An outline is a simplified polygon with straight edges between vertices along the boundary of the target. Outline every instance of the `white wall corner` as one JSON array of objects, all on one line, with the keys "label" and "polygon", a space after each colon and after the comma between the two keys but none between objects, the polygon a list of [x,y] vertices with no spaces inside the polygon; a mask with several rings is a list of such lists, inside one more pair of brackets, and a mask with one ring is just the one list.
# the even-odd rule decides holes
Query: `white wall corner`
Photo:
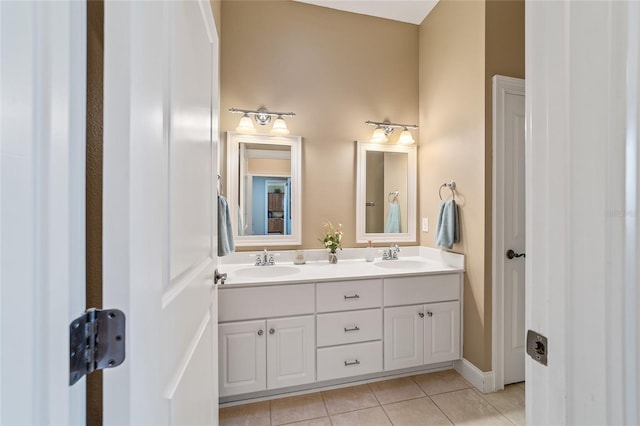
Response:
[{"label": "white wall corner", "polygon": [[493,371],[483,372],[470,362],[463,358],[464,359],[453,361],[454,369],[466,380],[483,393],[490,393],[495,391],[495,383]]}]

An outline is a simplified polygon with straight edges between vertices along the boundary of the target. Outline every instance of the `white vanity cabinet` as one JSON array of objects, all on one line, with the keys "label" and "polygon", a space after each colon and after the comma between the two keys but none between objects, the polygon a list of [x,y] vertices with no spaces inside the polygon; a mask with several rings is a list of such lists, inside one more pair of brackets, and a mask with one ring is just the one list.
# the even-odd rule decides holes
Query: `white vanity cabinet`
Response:
[{"label": "white vanity cabinet", "polygon": [[385,306],[384,311],[384,340],[385,370],[393,370],[440,362],[455,360],[460,358],[461,337],[460,328],[460,274],[389,278],[384,281]]},{"label": "white vanity cabinet", "polygon": [[[221,397],[311,383],[315,382],[315,352],[316,346],[314,304],[314,284],[309,284],[229,289],[220,290],[219,301],[220,306],[219,325],[219,389]],[[261,319],[254,319],[257,313]],[[291,314],[297,316],[284,316]]]},{"label": "white vanity cabinet", "polygon": [[461,324],[462,272],[455,271],[450,273],[398,274],[382,276],[330,279],[301,282],[281,283],[269,285],[257,283],[244,286],[221,286],[219,293],[219,395],[227,401],[266,396],[284,391],[268,392],[277,389],[300,390],[392,375],[395,369],[401,373],[427,371],[429,363],[440,369],[461,356]]},{"label": "white vanity cabinet", "polygon": [[322,283],[318,283],[316,289],[317,311],[317,381],[336,379],[378,372],[382,370],[382,279],[368,279]]}]

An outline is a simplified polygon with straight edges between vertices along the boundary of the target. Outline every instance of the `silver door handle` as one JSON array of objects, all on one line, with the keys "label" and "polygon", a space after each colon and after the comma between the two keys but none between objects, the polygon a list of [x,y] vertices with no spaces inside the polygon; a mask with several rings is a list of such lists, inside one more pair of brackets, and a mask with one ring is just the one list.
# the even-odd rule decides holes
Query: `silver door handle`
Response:
[{"label": "silver door handle", "polygon": [[358,326],[357,325],[352,328],[346,328],[345,326],[344,331],[345,333],[354,331],[358,331],[360,330]]},{"label": "silver door handle", "polygon": [[346,366],[350,366],[359,365],[360,363],[358,359],[353,360],[355,361],[344,361],[345,368]]}]

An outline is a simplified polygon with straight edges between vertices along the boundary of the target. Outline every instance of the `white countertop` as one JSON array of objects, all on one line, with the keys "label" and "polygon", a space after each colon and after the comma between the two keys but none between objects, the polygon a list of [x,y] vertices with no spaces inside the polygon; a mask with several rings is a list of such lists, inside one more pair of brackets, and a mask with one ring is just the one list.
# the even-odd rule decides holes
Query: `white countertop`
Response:
[{"label": "white countertop", "polygon": [[221,259],[218,268],[221,273],[227,273],[227,279],[223,288],[266,285],[333,281],[345,279],[360,279],[450,273],[459,273],[464,271],[464,255],[423,247],[402,247],[398,260],[381,260],[381,253],[377,253],[374,262],[365,262],[364,257],[364,249],[346,249],[338,253],[339,259],[338,264],[329,264],[327,252],[323,250],[310,250],[304,251],[308,263],[296,266],[292,262],[294,251],[276,251],[276,265],[262,266],[254,266],[252,261],[259,252],[241,252]]}]

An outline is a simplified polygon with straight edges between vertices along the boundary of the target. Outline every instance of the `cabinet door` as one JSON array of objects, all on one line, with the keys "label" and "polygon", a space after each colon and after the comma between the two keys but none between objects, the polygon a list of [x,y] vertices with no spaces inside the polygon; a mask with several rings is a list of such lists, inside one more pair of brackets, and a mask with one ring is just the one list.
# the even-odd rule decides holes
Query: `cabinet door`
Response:
[{"label": "cabinet door", "polygon": [[225,396],[258,391],[266,389],[266,346],[267,334],[264,320],[219,324],[219,390],[220,396]]},{"label": "cabinet door", "polygon": [[267,341],[267,388],[272,389],[315,382],[315,324],[314,315],[309,316],[273,319],[267,321],[268,336]]},{"label": "cabinet door", "polygon": [[460,310],[459,301],[452,302],[448,302],[428,304],[424,306],[425,311],[424,324],[425,329],[424,348],[424,364],[460,359]]},{"label": "cabinet door", "polygon": [[421,316],[424,312],[424,305],[416,305],[414,306],[387,308],[384,309],[384,362],[385,370],[391,370],[422,365],[423,361],[424,321]]}]

